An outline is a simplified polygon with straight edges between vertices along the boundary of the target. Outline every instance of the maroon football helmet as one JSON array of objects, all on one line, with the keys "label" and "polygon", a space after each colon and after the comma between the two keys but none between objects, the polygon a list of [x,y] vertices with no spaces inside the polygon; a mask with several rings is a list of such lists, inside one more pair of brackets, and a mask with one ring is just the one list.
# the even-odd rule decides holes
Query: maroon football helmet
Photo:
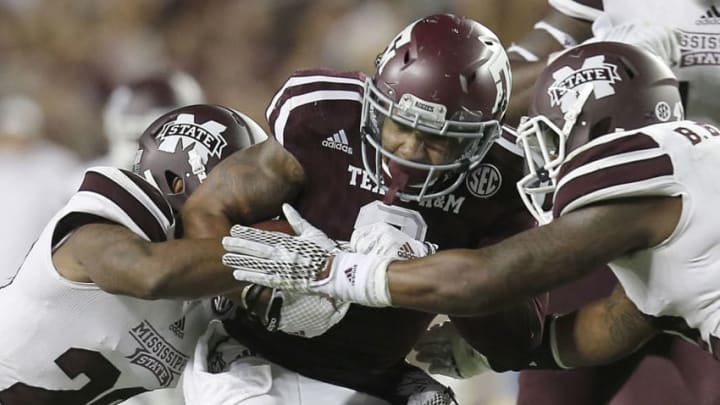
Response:
[{"label": "maroon football helmet", "polygon": [[518,129],[518,142],[524,148],[529,174],[518,183],[518,188],[527,206],[542,223],[548,222],[552,216],[541,207],[546,195],[555,191],[558,172],[568,153],[600,136],[618,131],[631,130],[657,123],[685,119],[677,80],[669,68],[656,56],[635,46],[613,42],[595,42],[569,49],[555,59],[539,76],[531,104],[529,117],[524,117]]},{"label": "maroon football helmet", "polygon": [[[153,184],[166,196],[174,210],[178,212],[188,197],[203,181],[214,167],[222,160],[234,152],[267,139],[267,135],[258,124],[245,115],[232,109],[217,105],[201,104],[178,108],[158,118],[146,129],[140,138],[133,171]],[[183,181],[182,191],[175,192],[172,185],[177,178]]]},{"label": "maroon football helmet", "polygon": [[[412,180],[409,186],[396,193],[400,198],[415,201],[437,197],[453,191],[462,181],[467,170],[478,164],[500,132],[500,121],[504,115],[510,94],[511,80],[509,62],[503,46],[493,32],[474,20],[447,14],[430,16],[413,22],[395,37],[376,61],[377,69],[374,77],[366,81],[361,124],[363,160],[365,168],[373,179],[386,193],[392,185],[395,174],[405,172]],[[426,133],[452,138],[460,145],[461,152],[450,161],[437,165],[417,162],[399,158],[383,147],[381,132],[383,120],[388,118],[400,124]]]},{"label": "maroon football helmet", "polygon": [[156,119],[163,114],[175,108],[183,106],[204,103],[205,99],[204,94],[198,82],[191,76],[181,71],[153,75],[120,85],[113,90],[104,106],[103,117],[104,132],[109,144],[110,158],[114,166],[125,168],[131,168],[137,147],[138,139],[145,129]]}]

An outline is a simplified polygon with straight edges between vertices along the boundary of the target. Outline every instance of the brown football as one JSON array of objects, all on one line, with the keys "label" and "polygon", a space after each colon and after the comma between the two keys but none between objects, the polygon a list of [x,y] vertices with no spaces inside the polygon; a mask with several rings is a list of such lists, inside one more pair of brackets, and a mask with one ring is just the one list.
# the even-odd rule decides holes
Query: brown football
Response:
[{"label": "brown football", "polygon": [[270,231],[281,232],[286,234],[295,235],[294,231],[287,221],[283,219],[273,219],[269,220],[263,221],[251,225],[251,227],[264,230]]}]

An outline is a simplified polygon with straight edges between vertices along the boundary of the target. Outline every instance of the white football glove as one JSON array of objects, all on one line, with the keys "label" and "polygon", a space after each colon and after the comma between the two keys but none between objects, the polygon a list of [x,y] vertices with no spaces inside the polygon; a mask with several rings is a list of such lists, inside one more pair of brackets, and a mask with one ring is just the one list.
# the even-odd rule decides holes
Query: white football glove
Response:
[{"label": "white football glove", "polygon": [[445,386],[420,369],[411,365],[402,375],[400,380],[395,388],[394,396],[397,399],[391,403],[399,403],[404,400],[407,405],[447,405],[458,404],[455,399],[455,395],[451,388]]},{"label": "white football glove", "polygon": [[681,53],[679,42],[679,33],[676,29],[666,26],[644,21],[634,21],[610,27],[605,30],[598,30],[593,38],[586,41],[586,43],[604,41],[622,42],[634,45],[640,47],[653,53],[660,57],[668,66],[674,66],[680,61]]},{"label": "white football glove", "polygon": [[[265,325],[270,331],[277,330],[286,333],[310,338],[321,335],[342,320],[350,307],[350,303],[341,302],[329,297],[296,293],[274,289],[265,319]],[[338,252],[344,249],[342,245],[328,237],[321,231],[304,220],[296,210],[286,203],[283,208],[286,219],[296,234],[331,252]]]},{"label": "white football glove", "polygon": [[350,246],[351,250],[358,253],[386,256],[391,256],[401,259],[412,259],[433,254],[437,251],[437,245],[427,242],[420,241],[413,238],[391,225],[381,222],[361,226],[355,229],[351,237]]},{"label": "white football glove", "polygon": [[286,204],[282,207],[288,221],[300,235],[294,236],[237,225],[232,227],[230,236],[223,239],[223,245],[227,253],[223,257],[223,263],[235,270],[233,274],[236,279],[289,291],[306,292],[330,296],[342,301],[353,302],[368,306],[391,306],[386,277],[387,266],[393,257],[342,252],[337,243],[312,226],[299,216],[296,211]]},{"label": "white football glove", "polygon": [[271,331],[277,330],[286,333],[309,338],[321,335],[342,320],[350,307],[350,303],[337,301],[326,296],[302,294],[275,290],[268,308],[265,321],[266,328]]},{"label": "white football glove", "polygon": [[486,357],[472,348],[459,334],[450,321],[446,321],[440,324],[433,325],[420,339],[415,346],[417,361],[428,364],[428,371],[433,374],[438,374],[458,379],[469,378],[492,369],[491,368]]}]

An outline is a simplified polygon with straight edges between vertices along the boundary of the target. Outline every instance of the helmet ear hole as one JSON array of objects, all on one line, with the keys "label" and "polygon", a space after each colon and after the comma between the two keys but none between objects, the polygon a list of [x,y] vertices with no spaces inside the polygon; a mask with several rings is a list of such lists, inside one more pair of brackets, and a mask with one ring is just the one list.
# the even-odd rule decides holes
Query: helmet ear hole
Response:
[{"label": "helmet ear hole", "polygon": [[182,178],[173,172],[169,171],[165,171],[165,177],[166,183],[169,189],[175,194],[180,194],[184,192],[185,188],[185,184]]},{"label": "helmet ear hole", "polygon": [[477,72],[475,71],[471,73],[467,80],[467,83],[470,84],[474,82],[477,76]]}]

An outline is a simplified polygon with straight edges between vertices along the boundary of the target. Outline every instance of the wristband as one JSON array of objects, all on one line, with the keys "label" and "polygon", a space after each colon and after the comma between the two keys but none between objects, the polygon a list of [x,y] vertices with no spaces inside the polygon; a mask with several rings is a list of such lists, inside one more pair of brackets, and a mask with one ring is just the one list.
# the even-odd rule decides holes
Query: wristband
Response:
[{"label": "wristband", "polygon": [[550,324],[549,336],[550,342],[550,347],[553,359],[560,369],[571,369],[572,367],[566,365],[561,361],[557,344],[556,322],[559,316],[560,315],[553,315]]},{"label": "wristband", "polygon": [[245,310],[250,312],[257,303],[259,297],[264,288],[263,286],[251,283],[245,286],[241,291],[240,302],[240,306]]},{"label": "wristband", "polygon": [[241,291],[240,300],[240,305],[243,310],[248,310],[247,297],[249,290],[255,285],[251,283],[243,287]]},{"label": "wristband", "polygon": [[566,365],[560,360],[556,334],[556,320],[560,315],[555,314],[547,316],[545,322],[546,326],[541,344],[535,349],[526,368],[537,369],[549,369],[560,370],[573,368]]},{"label": "wristband", "polygon": [[281,315],[282,306],[284,302],[284,296],[281,289],[273,289],[271,297],[265,314],[262,321],[266,329],[271,332],[277,331],[280,325]]},{"label": "wristband", "polygon": [[[334,280],[329,295],[341,300],[358,303],[365,306],[382,307],[392,306],[387,279],[387,266],[395,259],[391,257],[367,255],[346,252],[342,252],[333,257],[329,263],[335,273]],[[326,284],[330,279],[318,282],[320,286],[316,288],[316,292],[325,293],[322,284]]]},{"label": "wristband", "polygon": [[255,284],[251,284],[251,287],[248,291],[245,302],[247,306],[247,310],[252,313],[252,311],[257,303],[262,292],[266,287],[259,285]]}]

